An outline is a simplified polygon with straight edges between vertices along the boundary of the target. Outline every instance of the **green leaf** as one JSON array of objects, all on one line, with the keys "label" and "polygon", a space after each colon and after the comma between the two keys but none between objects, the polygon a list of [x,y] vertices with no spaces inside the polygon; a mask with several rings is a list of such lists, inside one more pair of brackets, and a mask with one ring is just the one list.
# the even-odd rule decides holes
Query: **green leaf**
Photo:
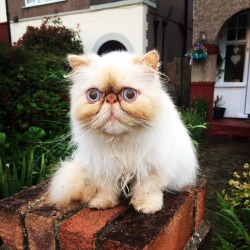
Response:
[{"label": "green leaf", "polygon": [[224,209],[215,213],[214,228],[215,230],[222,238],[231,243],[238,246],[243,246],[247,245],[250,250],[250,237],[248,233],[241,222],[238,217],[232,209]]},{"label": "green leaf", "polygon": [[20,184],[20,187],[24,187],[25,183],[26,170],[27,168],[26,163],[26,159],[24,155],[23,158],[21,168]]},{"label": "green leaf", "polygon": [[0,132],[0,145],[3,145],[6,140],[6,134],[2,132]]},{"label": "green leaf", "polygon": [[18,179],[18,175],[15,163],[13,163],[13,175],[12,179],[13,191],[12,189],[13,194],[19,191],[20,189],[20,184]]},{"label": "green leaf", "polygon": [[45,137],[45,130],[41,128],[37,127],[30,127],[28,131],[30,136],[34,138],[39,139],[43,137],[44,135]]},{"label": "green leaf", "polygon": [[216,199],[219,205],[219,208],[222,209],[231,209],[232,206],[231,205],[229,201],[225,201],[223,197],[220,193],[216,192]]},{"label": "green leaf", "polygon": [[250,208],[242,208],[241,211],[243,211],[245,219],[247,224],[248,230],[250,230]]},{"label": "green leaf", "polygon": [[45,180],[46,176],[45,175],[45,163],[44,154],[42,154],[42,158],[41,163],[39,177],[39,183]]},{"label": "green leaf", "polygon": [[0,159],[0,199],[3,198],[4,198],[4,179],[3,170],[1,158]]},{"label": "green leaf", "polygon": [[27,173],[26,186],[30,187],[32,184],[33,174],[33,170],[34,156],[34,152],[32,149],[29,156],[29,159]]},{"label": "green leaf", "polygon": [[213,248],[215,250],[235,250],[234,245],[224,239],[219,235],[216,235],[216,240],[218,240],[218,243],[216,244],[220,245]]}]

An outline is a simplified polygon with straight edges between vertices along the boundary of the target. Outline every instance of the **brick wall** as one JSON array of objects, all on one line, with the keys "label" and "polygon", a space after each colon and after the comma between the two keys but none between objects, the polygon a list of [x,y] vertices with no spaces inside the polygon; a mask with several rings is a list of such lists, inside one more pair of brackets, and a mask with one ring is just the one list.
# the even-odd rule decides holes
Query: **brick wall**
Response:
[{"label": "brick wall", "polygon": [[14,249],[48,250],[53,249],[69,250],[78,249],[104,249],[108,250],[117,249],[152,249],[180,250],[184,248],[191,237],[199,228],[203,224],[204,214],[205,190],[206,180],[199,180],[195,188],[189,189],[177,194],[169,193],[164,193],[164,208],[160,211],[153,215],[146,215],[137,213],[128,203],[128,200],[124,200],[117,206],[111,209],[103,210],[98,210],[86,208],[82,205],[76,204],[72,205],[71,209],[66,211],[58,210],[46,202],[46,195],[47,183],[41,184],[25,190],[7,199],[0,201],[0,240],[6,247],[10,247]]}]

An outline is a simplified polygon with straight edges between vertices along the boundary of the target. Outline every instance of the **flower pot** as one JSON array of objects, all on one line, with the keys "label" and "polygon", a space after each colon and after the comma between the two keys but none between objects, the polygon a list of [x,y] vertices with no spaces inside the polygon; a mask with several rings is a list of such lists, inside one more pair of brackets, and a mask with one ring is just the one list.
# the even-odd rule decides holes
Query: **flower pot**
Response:
[{"label": "flower pot", "polygon": [[226,108],[222,107],[214,107],[213,110],[213,119],[221,119],[225,116],[224,115]]},{"label": "flower pot", "polygon": [[208,55],[207,52],[201,52],[197,53],[194,53],[193,55],[193,59],[200,60],[206,59]]}]

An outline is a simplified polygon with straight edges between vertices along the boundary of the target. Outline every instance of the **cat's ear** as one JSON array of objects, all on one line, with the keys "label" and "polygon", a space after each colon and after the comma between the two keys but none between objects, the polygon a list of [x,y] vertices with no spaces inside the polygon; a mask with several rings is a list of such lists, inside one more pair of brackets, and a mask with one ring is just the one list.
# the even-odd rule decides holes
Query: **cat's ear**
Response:
[{"label": "cat's ear", "polygon": [[86,66],[89,64],[90,64],[90,58],[85,56],[81,56],[69,54],[67,58],[70,65],[72,69],[75,69],[79,67]]},{"label": "cat's ear", "polygon": [[157,51],[155,50],[153,50],[149,52],[142,57],[139,61],[139,63],[143,63],[144,65],[144,63],[148,65],[153,69],[156,70],[158,66],[159,60],[159,55]]}]

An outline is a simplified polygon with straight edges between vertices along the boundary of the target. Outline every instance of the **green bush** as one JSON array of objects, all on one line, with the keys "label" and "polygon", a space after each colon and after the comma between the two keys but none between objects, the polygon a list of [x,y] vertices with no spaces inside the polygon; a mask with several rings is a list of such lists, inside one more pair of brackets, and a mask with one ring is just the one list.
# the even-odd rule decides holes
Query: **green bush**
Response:
[{"label": "green bush", "polygon": [[74,53],[79,54],[83,53],[83,47],[81,39],[79,35],[79,25],[77,26],[77,30],[70,29],[64,26],[60,18],[56,17],[57,18],[44,18],[40,27],[27,26],[26,32],[15,44],[16,46],[25,48],[26,49],[41,53],[52,53],[64,57],[68,53]]},{"label": "green bush", "polygon": [[70,137],[70,133],[67,133],[61,136],[59,135],[52,140],[50,139],[46,139],[46,132],[42,128],[36,127],[31,127],[23,132],[12,131],[7,134],[0,131],[0,199],[8,197],[24,188],[37,184],[45,180],[54,172],[56,165],[60,159],[64,159],[72,153],[72,149],[69,145]]},{"label": "green bush", "polygon": [[53,171],[55,165],[60,159],[68,156],[71,151],[68,145],[70,136],[69,127],[69,100],[68,96],[69,82],[63,78],[68,69],[65,60],[66,53],[83,53],[82,43],[78,32],[63,26],[59,18],[54,19],[46,18],[40,27],[33,27],[29,26],[25,34],[12,48],[0,43],[0,161],[0,199],[9,196],[23,188],[36,184],[46,179]]},{"label": "green bush", "polygon": [[21,48],[10,48],[5,51],[3,58],[1,56],[0,71],[0,104],[1,108],[0,113],[0,130],[13,129],[22,130],[32,126],[39,126],[45,129],[53,130],[58,124],[68,122],[67,114],[69,109],[68,92],[68,83],[63,77],[66,71],[64,59],[52,54],[37,54],[32,51],[28,51]]},{"label": "green bush", "polygon": [[238,171],[233,173],[233,178],[228,181],[229,185],[227,189],[222,191],[222,195],[217,192],[217,199],[219,206],[219,210],[215,214],[213,225],[214,233],[214,249],[218,250],[239,249],[250,249],[250,237],[249,233],[250,227],[250,200],[249,202],[250,194],[250,179],[249,164],[245,163],[243,168]]},{"label": "green bush", "polygon": [[192,104],[190,107],[180,109],[180,114],[183,122],[188,130],[191,137],[195,146],[198,147],[198,142],[202,137],[204,132],[207,127],[207,123],[206,119],[207,115],[208,105],[203,99],[196,99]]}]

